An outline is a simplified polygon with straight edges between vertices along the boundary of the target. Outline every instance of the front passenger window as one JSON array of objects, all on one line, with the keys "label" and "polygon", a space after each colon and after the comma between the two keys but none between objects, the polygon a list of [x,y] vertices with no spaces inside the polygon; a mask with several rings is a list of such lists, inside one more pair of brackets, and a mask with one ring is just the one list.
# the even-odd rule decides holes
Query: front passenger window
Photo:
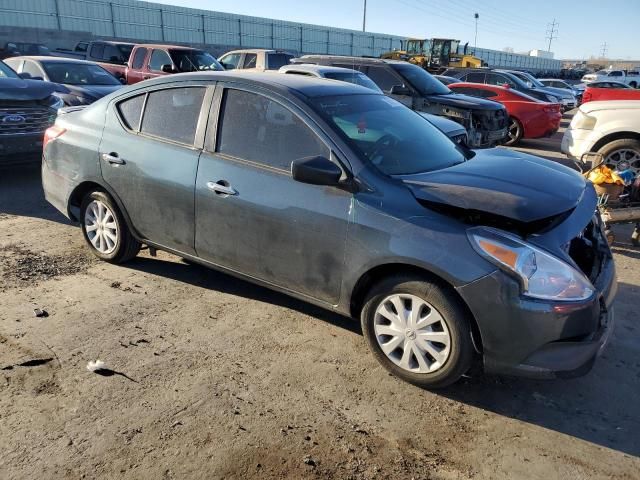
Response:
[{"label": "front passenger window", "polygon": [[191,146],[193,145],[200,112],[206,89],[202,87],[188,87],[159,90],[149,93],[142,121],[141,132],[161,138]]},{"label": "front passenger window", "polygon": [[318,137],[302,120],[286,107],[262,95],[228,88],[224,94],[219,123],[217,151],[230,156],[289,171],[293,160],[313,156],[323,156],[329,159],[330,151]]}]

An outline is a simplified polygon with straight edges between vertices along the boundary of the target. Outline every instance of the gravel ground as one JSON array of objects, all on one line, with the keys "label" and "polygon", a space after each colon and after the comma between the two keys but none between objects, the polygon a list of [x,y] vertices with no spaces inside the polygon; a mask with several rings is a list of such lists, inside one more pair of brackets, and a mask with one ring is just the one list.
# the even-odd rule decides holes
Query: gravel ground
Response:
[{"label": "gravel ground", "polygon": [[[168,479],[173,478],[378,478],[452,479],[489,478],[640,479],[640,329],[637,310],[640,304],[640,251],[629,246],[630,228],[617,228],[618,240],[614,249],[621,284],[617,304],[617,327],[610,345],[589,375],[580,379],[542,382],[485,376],[464,379],[454,387],[433,394],[390,377],[368,353],[357,322],[161,253],[155,259],[143,252],[135,262],[119,267],[99,262],[86,251],[80,232],[44,201],[37,167],[0,171],[0,479],[78,478]],[[87,361],[102,359],[110,370],[104,377],[86,370]],[[555,139],[524,144],[550,156]]]}]

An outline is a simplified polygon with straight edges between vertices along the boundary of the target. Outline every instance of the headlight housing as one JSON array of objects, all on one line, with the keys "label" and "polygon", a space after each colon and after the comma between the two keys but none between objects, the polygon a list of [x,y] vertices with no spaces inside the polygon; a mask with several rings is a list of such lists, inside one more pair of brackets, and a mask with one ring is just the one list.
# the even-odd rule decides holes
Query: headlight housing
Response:
[{"label": "headlight housing", "polygon": [[63,108],[65,104],[62,98],[55,92],[47,99],[47,105],[51,108],[57,111],[59,108]]},{"label": "headlight housing", "polygon": [[520,282],[523,295],[536,299],[573,302],[589,299],[593,294],[595,290],[588,278],[581,272],[564,261],[508,233],[497,229],[486,227],[475,227],[468,230],[467,234],[472,246],[477,253],[500,268]]}]

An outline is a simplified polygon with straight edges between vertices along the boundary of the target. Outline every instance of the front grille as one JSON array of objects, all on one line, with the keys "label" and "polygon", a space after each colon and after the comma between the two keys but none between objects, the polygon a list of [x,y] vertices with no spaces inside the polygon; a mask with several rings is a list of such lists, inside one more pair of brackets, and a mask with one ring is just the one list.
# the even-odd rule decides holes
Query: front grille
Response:
[{"label": "front grille", "polygon": [[498,109],[500,110],[477,112],[473,112],[477,114],[474,117],[476,128],[489,131],[496,131],[504,129],[508,126],[508,119],[505,109]]},{"label": "front grille", "polygon": [[0,107],[0,135],[14,135],[41,134],[54,122],[55,118],[54,112],[46,107],[23,106],[21,107]]}]

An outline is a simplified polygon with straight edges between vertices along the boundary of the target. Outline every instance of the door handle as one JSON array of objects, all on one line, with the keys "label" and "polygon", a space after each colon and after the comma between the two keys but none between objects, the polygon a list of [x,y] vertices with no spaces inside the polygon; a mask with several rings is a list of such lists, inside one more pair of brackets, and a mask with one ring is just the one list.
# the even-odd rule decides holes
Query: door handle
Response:
[{"label": "door handle", "polygon": [[237,195],[237,191],[232,187],[225,181],[222,180],[217,182],[207,182],[207,188],[213,191],[217,194],[230,195]]},{"label": "door handle", "polygon": [[114,164],[121,165],[125,164],[125,161],[118,156],[116,152],[112,152],[110,153],[103,153],[102,155],[102,159],[110,164]]}]

